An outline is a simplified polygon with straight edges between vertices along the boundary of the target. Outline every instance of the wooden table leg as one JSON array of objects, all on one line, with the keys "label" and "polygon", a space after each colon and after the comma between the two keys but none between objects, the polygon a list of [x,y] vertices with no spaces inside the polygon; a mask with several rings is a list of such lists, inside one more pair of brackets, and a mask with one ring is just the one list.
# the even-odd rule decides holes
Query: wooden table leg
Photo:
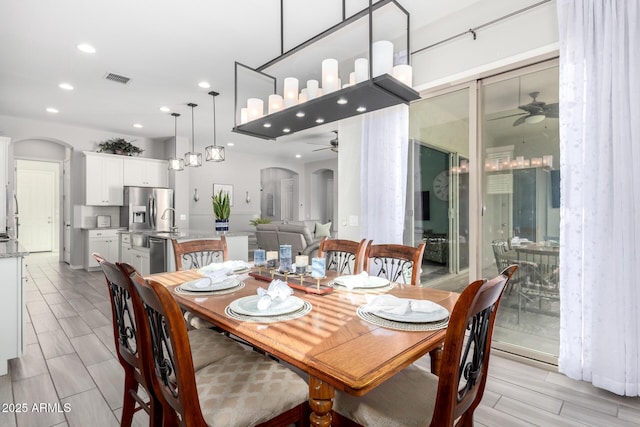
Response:
[{"label": "wooden table leg", "polygon": [[309,402],[311,410],[310,421],[310,425],[314,427],[330,427],[332,420],[332,407],[334,395],[335,392],[333,386],[325,382],[310,375],[309,380]]},{"label": "wooden table leg", "polygon": [[435,349],[430,352],[430,362],[431,372],[435,375],[439,376],[442,359],[443,353],[443,345],[440,345]]}]

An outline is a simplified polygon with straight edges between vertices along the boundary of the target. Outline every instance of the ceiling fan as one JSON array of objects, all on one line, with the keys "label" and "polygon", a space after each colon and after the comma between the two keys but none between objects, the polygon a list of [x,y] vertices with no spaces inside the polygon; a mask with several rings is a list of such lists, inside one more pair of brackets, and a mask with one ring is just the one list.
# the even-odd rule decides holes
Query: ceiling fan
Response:
[{"label": "ceiling fan", "polygon": [[546,118],[559,118],[559,107],[558,103],[548,104],[542,101],[538,101],[537,98],[540,93],[536,91],[528,94],[533,99],[529,104],[518,106],[518,108],[525,111],[525,113],[520,113],[512,115],[500,117],[492,120],[500,119],[517,116],[522,116],[514,121],[513,126],[518,126],[525,123],[529,124],[533,124],[541,122]]},{"label": "ceiling fan", "polygon": [[335,138],[334,138],[329,141],[330,145],[330,146],[318,149],[311,151],[317,151],[329,149],[334,152],[338,153],[338,146],[339,142],[338,137],[338,132],[339,131],[335,130],[331,132],[335,132]]}]

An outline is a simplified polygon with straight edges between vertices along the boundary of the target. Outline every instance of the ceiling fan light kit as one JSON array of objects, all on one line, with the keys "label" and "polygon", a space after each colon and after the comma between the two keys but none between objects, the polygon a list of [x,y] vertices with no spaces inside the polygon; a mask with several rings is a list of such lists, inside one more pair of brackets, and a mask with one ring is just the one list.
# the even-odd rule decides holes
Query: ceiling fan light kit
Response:
[{"label": "ceiling fan light kit", "polygon": [[[348,18],[344,17],[344,4],[343,0],[343,20],[337,24],[255,69],[236,61],[235,67],[234,132],[240,133],[264,139],[274,139],[287,134],[358,115],[363,113],[417,100],[420,96],[411,86],[411,68],[409,62],[410,55],[405,54],[406,64],[399,64],[394,67],[394,47],[392,42],[385,40],[373,40],[373,16],[375,11],[387,11],[386,5],[406,21],[406,51],[409,52],[409,37],[410,31],[409,14],[396,0],[381,0],[375,3],[369,0],[369,6]],[[318,63],[321,68],[321,80],[310,79],[306,81],[307,87],[299,91],[299,78],[288,76],[281,80],[283,89],[282,94],[277,93],[278,79],[264,71],[295,54],[310,51],[315,43],[350,25],[362,25],[365,21],[368,25],[368,56],[373,59],[359,58],[354,61],[354,70],[343,85],[339,75],[340,62],[334,58],[327,58]],[[249,85],[249,92],[262,84],[262,95],[242,97],[242,106],[239,102],[239,73],[246,73],[256,80]],[[264,100],[268,100],[267,107],[268,114],[264,115]],[[284,22],[281,20],[281,39],[284,32]],[[318,87],[320,81],[323,87]]]}]

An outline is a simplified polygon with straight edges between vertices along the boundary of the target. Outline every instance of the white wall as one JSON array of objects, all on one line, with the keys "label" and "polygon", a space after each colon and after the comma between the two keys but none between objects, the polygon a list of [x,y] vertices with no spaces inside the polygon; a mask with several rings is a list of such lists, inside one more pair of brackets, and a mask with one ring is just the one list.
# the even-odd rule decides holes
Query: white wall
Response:
[{"label": "white wall", "polygon": [[[454,84],[471,79],[483,72],[520,61],[543,53],[558,50],[558,36],[556,2],[552,1],[476,31],[476,41],[470,34],[416,54],[412,55],[414,87],[421,89],[443,85]],[[484,0],[474,3],[469,7],[420,29],[413,23],[412,45],[410,50],[415,51],[455,35],[489,22],[533,4],[531,0]]]}]

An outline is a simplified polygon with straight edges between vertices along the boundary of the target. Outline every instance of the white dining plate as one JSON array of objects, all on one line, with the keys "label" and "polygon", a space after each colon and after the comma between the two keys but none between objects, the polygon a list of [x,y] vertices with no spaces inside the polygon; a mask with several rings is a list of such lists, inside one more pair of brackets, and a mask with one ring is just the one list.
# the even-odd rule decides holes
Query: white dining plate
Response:
[{"label": "white dining plate", "polygon": [[383,287],[388,286],[390,282],[386,278],[374,276],[368,276],[363,280],[357,277],[359,275],[346,275],[337,277],[333,280],[341,286],[345,287],[349,287],[348,282],[352,281],[358,284],[353,286],[353,289],[366,289],[379,288]]},{"label": "white dining plate", "polygon": [[[433,311],[413,311],[403,314],[397,314],[380,311],[370,312],[373,314],[384,319],[389,320],[408,323],[421,323],[438,322],[447,318],[450,314],[448,310],[436,303],[433,303]],[[427,301],[420,301],[423,305]]]},{"label": "white dining plate", "polygon": [[235,277],[231,277],[223,280],[216,283],[212,283],[211,279],[207,277],[199,279],[184,283],[180,286],[182,290],[193,292],[206,292],[219,291],[229,289],[239,285],[240,281]]},{"label": "white dining plate", "polygon": [[260,310],[256,307],[258,302],[261,297],[258,295],[252,295],[237,299],[230,303],[229,308],[236,313],[249,316],[275,316],[287,314],[294,312],[300,309],[304,306],[304,301],[298,297],[290,296],[283,301],[277,300],[273,302],[266,310]]}]

